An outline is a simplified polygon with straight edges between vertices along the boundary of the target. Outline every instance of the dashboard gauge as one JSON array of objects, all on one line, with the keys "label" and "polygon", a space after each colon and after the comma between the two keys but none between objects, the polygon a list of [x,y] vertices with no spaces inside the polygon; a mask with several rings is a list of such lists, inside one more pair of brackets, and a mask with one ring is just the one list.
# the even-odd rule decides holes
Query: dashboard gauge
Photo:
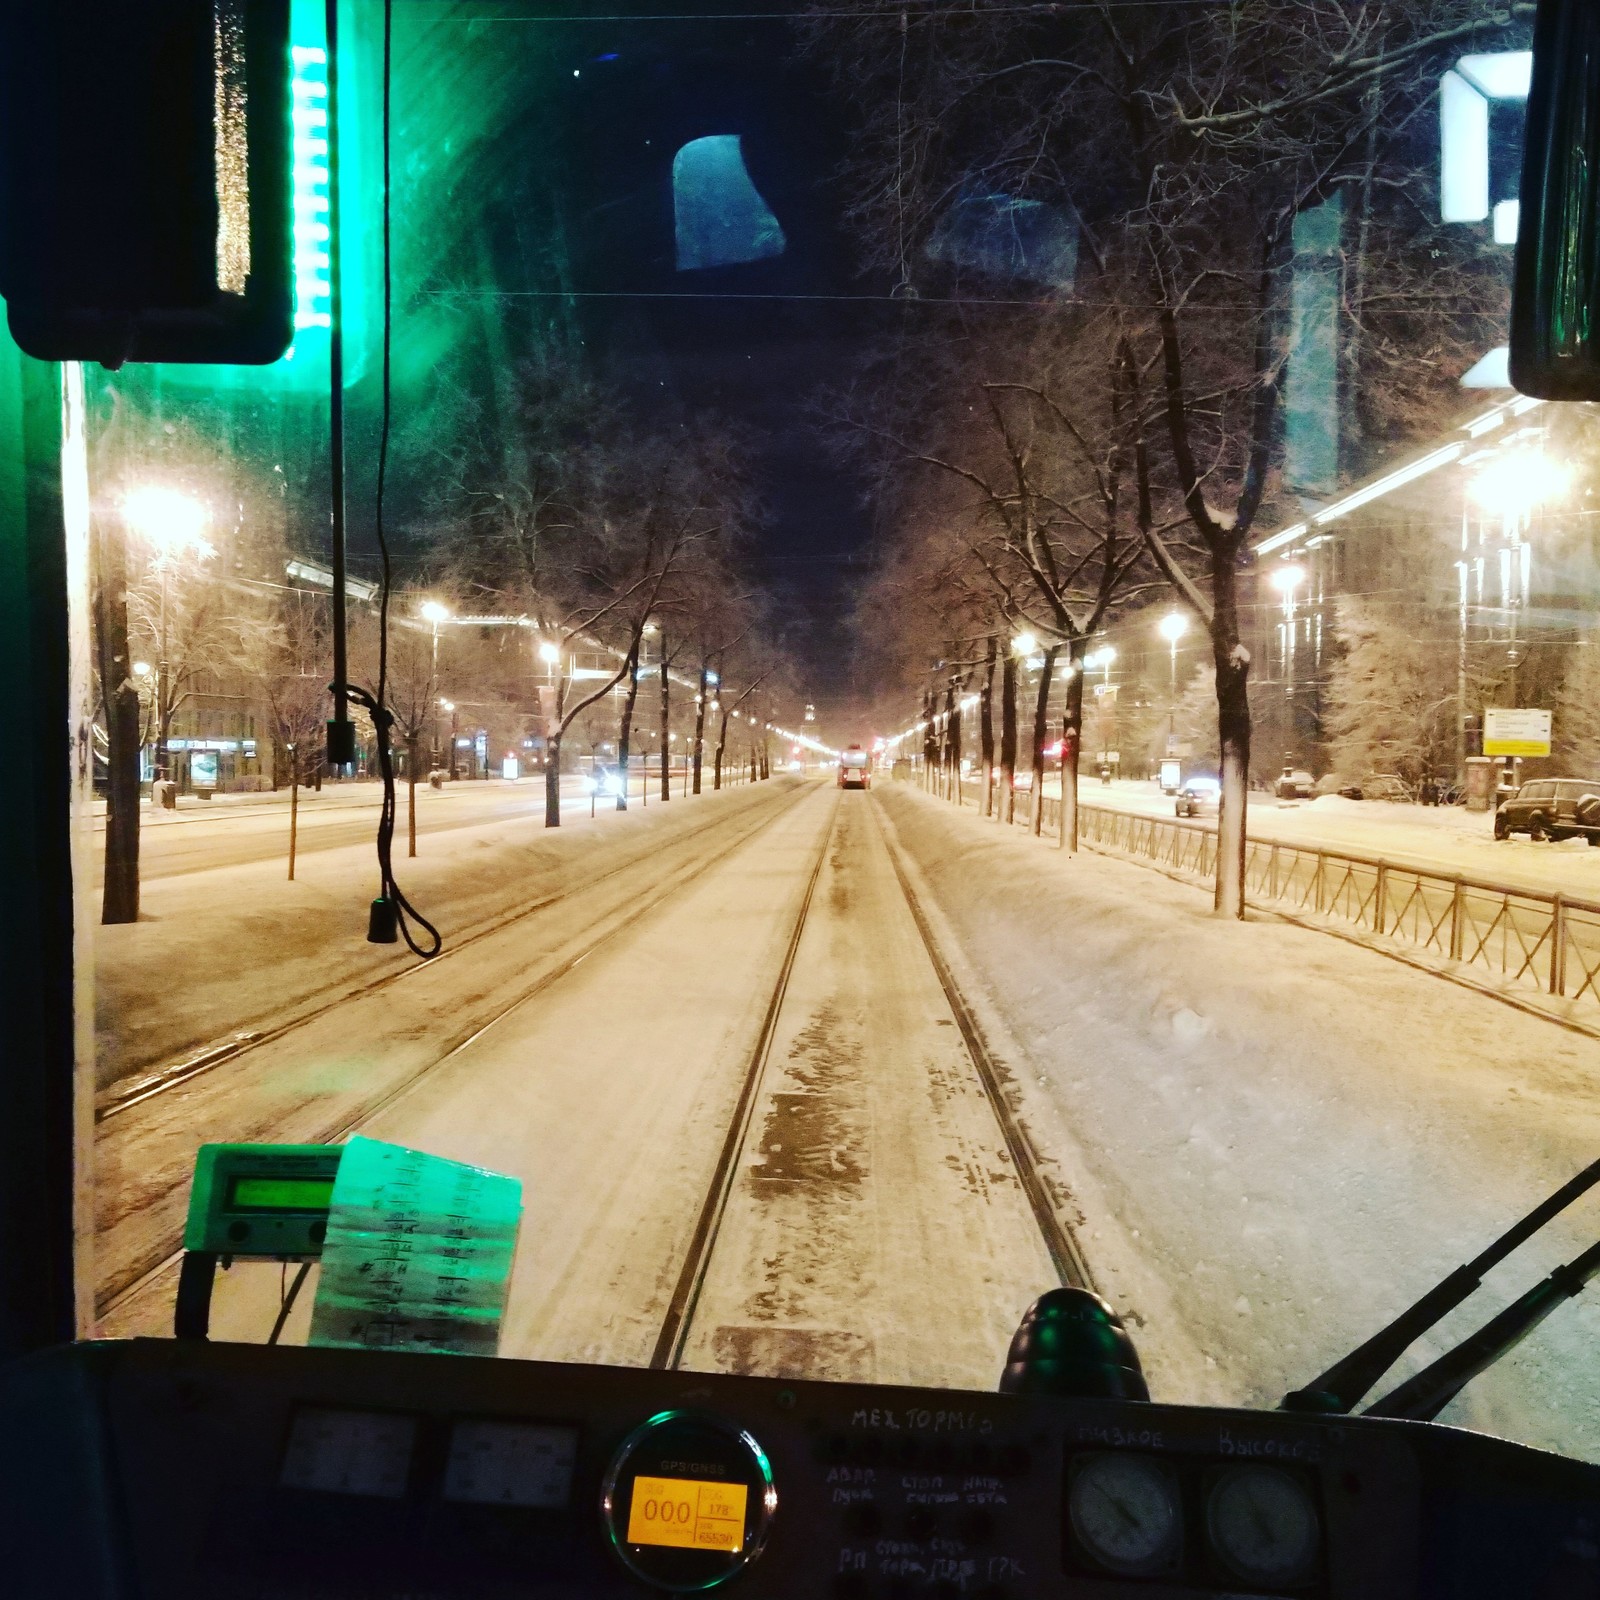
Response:
[{"label": "dashboard gauge", "polygon": [[1214,1552],[1235,1576],[1256,1585],[1292,1585],[1309,1579],[1313,1575],[1320,1539],[1319,1519],[1310,1491],[1300,1479],[1276,1467],[1263,1464],[1246,1464],[1227,1469],[1211,1488],[1206,1511],[1207,1532]]},{"label": "dashboard gauge", "polygon": [[603,1484],[601,1511],[606,1534],[619,1559],[636,1576],[658,1588],[679,1592],[708,1590],[735,1576],[760,1554],[778,1501],[767,1456],[750,1433],[721,1418],[693,1412],[667,1411],[649,1419],[622,1441]]},{"label": "dashboard gauge", "polygon": [[1069,1515],[1072,1531],[1079,1545],[1096,1563],[1115,1573],[1136,1576],[1158,1575],[1177,1566],[1182,1552],[1181,1500],[1175,1477],[1165,1462],[1146,1456],[1122,1452],[1080,1456],[1074,1462],[1069,1491]]}]

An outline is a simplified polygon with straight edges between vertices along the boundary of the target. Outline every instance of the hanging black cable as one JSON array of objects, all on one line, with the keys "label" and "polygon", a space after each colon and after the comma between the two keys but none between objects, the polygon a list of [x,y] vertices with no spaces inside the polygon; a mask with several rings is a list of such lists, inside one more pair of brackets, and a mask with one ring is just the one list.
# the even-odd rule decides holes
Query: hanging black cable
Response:
[{"label": "hanging black cable", "polygon": [[[440,953],[442,938],[436,927],[412,905],[394,879],[392,845],[397,809],[391,733],[394,719],[387,706],[388,623],[392,586],[392,567],[384,520],[386,484],[391,426],[392,312],[391,214],[392,0],[384,0],[381,84],[382,190],[381,213],[382,292],[381,353],[381,412],[375,500],[375,534],[381,560],[378,674],[374,692],[345,684],[349,699],[370,712],[376,735],[382,795],[376,844],[380,876],[379,893],[369,908],[368,942],[391,943],[401,936],[414,954],[426,960]],[[413,923],[427,935],[421,943],[411,928]]]}]

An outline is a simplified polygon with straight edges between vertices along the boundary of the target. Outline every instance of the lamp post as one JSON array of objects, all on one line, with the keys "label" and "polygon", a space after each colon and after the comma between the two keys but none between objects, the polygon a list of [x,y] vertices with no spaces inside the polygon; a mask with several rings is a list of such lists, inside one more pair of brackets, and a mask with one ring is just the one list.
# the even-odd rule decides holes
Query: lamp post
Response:
[{"label": "lamp post", "polygon": [[[450,611],[441,603],[430,599],[420,606],[420,615],[431,625],[431,657],[430,678],[431,686],[435,691],[438,687],[438,665],[440,625],[449,619]],[[438,718],[435,710],[431,738],[430,766],[437,766]]]},{"label": "lamp post", "polygon": [[178,557],[188,553],[201,561],[216,553],[203,536],[209,515],[204,505],[180,491],[159,485],[147,485],[131,491],[123,503],[126,520],[154,551],[153,565],[159,576],[157,687],[156,692],[157,728],[155,778],[168,779],[170,726],[172,714],[169,616],[171,567]]},{"label": "lamp post", "polygon": [[1184,613],[1175,611],[1162,617],[1158,624],[1158,632],[1169,643],[1169,755],[1173,753],[1171,746],[1175,739],[1176,673],[1176,657],[1179,641],[1187,631],[1188,619]]},{"label": "lamp post", "polygon": [[448,770],[450,780],[455,781],[457,773],[456,752],[457,726],[457,709],[454,702],[441,698],[438,702],[439,707],[450,714],[450,756]]},{"label": "lamp post", "polygon": [[[1296,611],[1296,592],[1306,576],[1304,569],[1292,563],[1287,563],[1271,571],[1269,581],[1283,598],[1284,621],[1279,625],[1284,671],[1286,709],[1290,740],[1297,743],[1294,710],[1296,634],[1298,625]],[[1295,750],[1285,751],[1286,763],[1293,759]]]}]

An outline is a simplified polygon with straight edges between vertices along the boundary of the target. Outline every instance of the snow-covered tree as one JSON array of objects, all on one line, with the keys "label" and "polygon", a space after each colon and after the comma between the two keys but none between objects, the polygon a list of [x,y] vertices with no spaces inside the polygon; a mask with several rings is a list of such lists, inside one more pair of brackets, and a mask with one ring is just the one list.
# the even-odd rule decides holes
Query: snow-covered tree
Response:
[{"label": "snow-covered tree", "polygon": [[1335,769],[1356,781],[1368,773],[1395,773],[1411,786],[1446,781],[1455,772],[1458,693],[1458,643],[1451,633],[1440,627],[1438,616],[1419,603],[1398,601],[1380,605],[1345,599],[1339,603],[1334,632],[1340,648],[1328,671],[1325,700],[1327,732]]},{"label": "snow-covered tree", "polygon": [[1553,723],[1553,754],[1564,771],[1583,777],[1600,777],[1600,639],[1590,638],[1573,645],[1567,653],[1565,672],[1555,701]]}]

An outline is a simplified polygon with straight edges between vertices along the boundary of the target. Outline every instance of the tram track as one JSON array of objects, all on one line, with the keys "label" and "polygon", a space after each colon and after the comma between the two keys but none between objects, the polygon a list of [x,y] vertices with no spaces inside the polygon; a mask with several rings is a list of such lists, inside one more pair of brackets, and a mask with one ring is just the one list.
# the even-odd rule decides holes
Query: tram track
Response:
[{"label": "tram track", "polygon": [[[799,952],[808,929],[818,884],[834,843],[840,807],[836,800],[798,907],[757,1038],[749,1054],[730,1120],[648,1362],[652,1368],[674,1369],[681,1366],[741,1167],[745,1164],[756,1111],[760,1105]],[[1071,1228],[1052,1202],[1040,1155],[1006,1096],[1001,1073],[971,1006],[964,996],[905,868],[901,850],[885,828],[875,804],[869,803],[874,827],[893,866],[896,883],[947,1004],[950,1015],[994,1119],[1050,1261],[1062,1285],[1095,1289],[1092,1273]]]},{"label": "tram track", "polygon": [[[647,849],[624,859],[570,887],[550,893],[490,917],[451,938],[440,954],[426,962],[416,961],[353,986],[311,995],[312,1006],[270,1026],[241,1030],[230,1038],[216,1041],[127,1082],[113,1085],[97,1096],[94,1116],[97,1126],[228,1063],[286,1037],[347,1004],[416,979],[418,975],[457,958],[471,948],[531,916],[558,907],[639,866],[655,852]],[[722,827],[726,819],[716,818],[671,840],[671,848],[684,846]]]},{"label": "tram track", "polygon": [[[740,833],[727,848],[695,859],[670,874],[627,910],[488,1015],[457,1031],[439,1052],[370,1099],[297,1142],[334,1144],[360,1129],[533,1000],[540,997],[603,948],[640,923],[670,899],[791,814],[808,793],[803,786],[777,808]],[[96,1316],[104,1321],[176,1269],[182,1257],[180,1219],[164,1249],[143,1255],[108,1284],[102,1284],[96,1303]],[[279,1039],[350,1000],[360,998],[388,984],[374,984],[249,1044],[251,1051]],[[494,930],[485,929],[478,938],[510,926],[517,917],[503,918]],[[165,1090],[193,1080],[197,1072],[162,1086]],[[605,873],[609,878],[642,858],[635,858]],[[583,891],[572,890],[542,903],[551,904]],[[428,969],[419,965],[389,979]],[[718,824],[711,824],[687,837],[697,837]],[[220,1060],[208,1064],[206,1070],[224,1064]],[[224,1059],[237,1061],[239,1052]]]}]

